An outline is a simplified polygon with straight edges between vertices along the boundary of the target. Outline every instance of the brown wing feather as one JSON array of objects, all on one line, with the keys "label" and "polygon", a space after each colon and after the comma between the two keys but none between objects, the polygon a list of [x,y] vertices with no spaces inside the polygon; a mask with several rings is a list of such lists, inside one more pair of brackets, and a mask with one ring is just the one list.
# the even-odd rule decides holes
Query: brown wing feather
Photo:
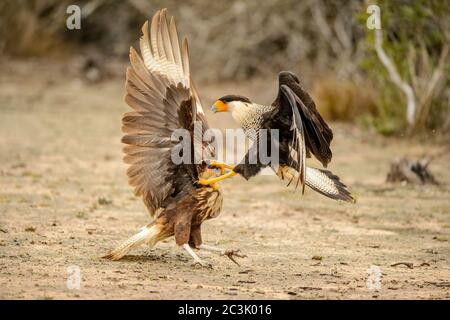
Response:
[{"label": "brown wing feather", "polygon": [[[205,128],[208,128],[197,92],[191,85],[187,44],[186,39],[180,49],[174,18],[167,16],[165,9],[155,14],[152,20],[150,34],[147,21],[142,28],[143,35],[140,41],[141,56],[131,47],[130,52],[131,67],[127,71],[125,102],[135,111],[126,113],[122,120],[124,136],[121,141],[125,144],[124,151],[124,162],[130,165],[127,171],[129,182],[135,189],[135,195],[142,196],[149,211],[153,216],[163,206],[166,198],[173,195],[187,183],[191,185],[198,179],[199,170],[204,170],[204,166],[195,166],[188,164],[175,165],[171,159],[171,151],[178,141],[171,141],[171,135],[176,128],[184,128],[190,131],[193,138],[194,122],[199,118]],[[209,147],[200,145],[201,150],[194,150],[201,153]]]}]

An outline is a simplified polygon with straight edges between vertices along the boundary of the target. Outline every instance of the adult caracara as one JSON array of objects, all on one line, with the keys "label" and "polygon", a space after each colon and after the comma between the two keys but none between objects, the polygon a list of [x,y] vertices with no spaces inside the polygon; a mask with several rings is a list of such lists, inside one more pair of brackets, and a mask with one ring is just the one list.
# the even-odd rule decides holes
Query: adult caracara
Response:
[{"label": "adult caracara", "polygon": [[[306,166],[306,158],[313,154],[325,168],[333,156],[329,146],[334,134],[318,112],[312,99],[300,84],[298,78],[291,72],[284,71],[279,73],[279,90],[275,101],[269,106],[253,103],[246,97],[235,95],[227,95],[217,100],[212,107],[213,112],[221,112],[230,111],[234,120],[240,124],[248,138],[255,142],[239,165],[235,166],[227,166],[231,171],[219,177],[199,180],[201,184],[207,185],[239,174],[248,179],[258,174],[263,167],[270,165],[281,179],[288,179],[290,184],[293,180],[296,187],[301,184],[303,193],[305,185],[324,195],[333,199],[354,202],[354,199],[345,186],[338,177],[329,171]],[[266,149],[270,152],[278,152],[279,163],[263,163],[260,158],[260,146],[263,143],[267,144]],[[277,150],[271,150],[274,134],[274,129],[278,129],[278,135],[276,143]],[[267,129],[268,137],[264,142],[260,135],[261,129]]]},{"label": "adult caracara", "polygon": [[175,164],[172,160],[171,154],[180,141],[172,141],[171,136],[174,130],[182,128],[190,132],[192,151],[201,157],[209,158],[213,156],[214,148],[208,143],[194,143],[194,121],[201,121],[203,132],[208,126],[198,95],[192,83],[189,67],[187,39],[180,46],[174,19],[166,15],[164,8],[153,16],[149,33],[147,21],[143,26],[140,42],[141,56],[131,47],[130,52],[131,67],[127,71],[125,102],[135,111],[126,113],[122,120],[123,125],[124,161],[131,166],[127,170],[129,182],[135,189],[135,195],[141,196],[150,214],[155,219],[134,235],[104,257],[114,260],[122,258],[128,251],[142,244],[153,246],[159,241],[174,235],[177,245],[182,246],[192,257],[195,264],[205,265],[192,248],[216,251],[227,256],[234,261],[233,256],[242,257],[236,250],[224,250],[202,244],[201,233],[201,224],[206,220],[217,216],[221,212],[223,197],[218,184],[198,185],[197,180],[215,177],[215,171],[208,168],[207,163],[194,164],[193,158],[190,163]]}]

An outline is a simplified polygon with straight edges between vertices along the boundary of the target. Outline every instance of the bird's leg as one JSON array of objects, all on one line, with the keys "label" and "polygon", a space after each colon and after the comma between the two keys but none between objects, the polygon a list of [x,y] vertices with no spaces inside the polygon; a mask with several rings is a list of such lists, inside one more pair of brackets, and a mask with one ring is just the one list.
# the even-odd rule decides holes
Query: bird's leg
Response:
[{"label": "bird's leg", "polygon": [[225,169],[230,169],[232,170],[236,167],[233,165],[229,165],[225,163],[214,160],[209,160],[208,162],[209,166],[213,167],[220,168],[222,176],[224,173],[225,175]]},{"label": "bird's leg", "polygon": [[186,243],[182,245],[182,246],[194,260],[193,264],[191,265],[195,266],[199,265],[203,267],[210,268],[212,269],[212,265],[207,263],[203,262],[199,257],[192,249],[189,244]]},{"label": "bird's leg", "polygon": [[214,160],[204,160],[204,161],[209,167],[213,167],[220,168],[221,172],[221,176],[213,178],[207,179],[200,178],[198,181],[198,184],[209,186],[216,190],[217,190],[217,182],[231,177],[237,174],[235,173],[237,172],[231,171],[225,174],[225,169],[229,169],[234,170],[235,166],[224,163]]},{"label": "bird's leg", "polygon": [[207,179],[199,179],[198,182],[199,184],[204,185],[212,185],[212,186],[216,183],[220,181],[234,176],[235,174],[236,176],[236,172],[232,171],[215,178]]},{"label": "bird's leg", "polygon": [[247,257],[246,255],[242,254],[240,254],[240,250],[238,249],[224,249],[214,246],[207,245],[202,243],[199,247],[199,249],[207,250],[208,251],[217,252],[221,255],[227,256],[228,258],[236,264],[239,265],[239,263],[233,258],[236,257],[243,258]]}]

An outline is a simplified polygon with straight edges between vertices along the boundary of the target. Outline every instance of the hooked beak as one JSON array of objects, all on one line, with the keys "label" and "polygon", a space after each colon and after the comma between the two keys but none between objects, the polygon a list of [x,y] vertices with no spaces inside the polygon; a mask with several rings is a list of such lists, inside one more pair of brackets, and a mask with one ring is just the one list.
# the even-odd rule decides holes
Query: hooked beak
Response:
[{"label": "hooked beak", "polygon": [[225,112],[229,110],[228,105],[220,100],[218,100],[212,105],[211,109],[214,113],[219,112]]}]

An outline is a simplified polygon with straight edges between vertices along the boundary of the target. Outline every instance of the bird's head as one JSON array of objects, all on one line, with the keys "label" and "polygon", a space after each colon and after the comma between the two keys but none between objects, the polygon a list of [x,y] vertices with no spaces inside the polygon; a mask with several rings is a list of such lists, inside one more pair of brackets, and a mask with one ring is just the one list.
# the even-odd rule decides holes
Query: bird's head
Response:
[{"label": "bird's head", "polygon": [[227,95],[220,98],[212,105],[211,109],[214,113],[219,112],[233,112],[246,107],[249,104],[251,104],[251,101],[247,98],[243,96],[235,95]]}]

